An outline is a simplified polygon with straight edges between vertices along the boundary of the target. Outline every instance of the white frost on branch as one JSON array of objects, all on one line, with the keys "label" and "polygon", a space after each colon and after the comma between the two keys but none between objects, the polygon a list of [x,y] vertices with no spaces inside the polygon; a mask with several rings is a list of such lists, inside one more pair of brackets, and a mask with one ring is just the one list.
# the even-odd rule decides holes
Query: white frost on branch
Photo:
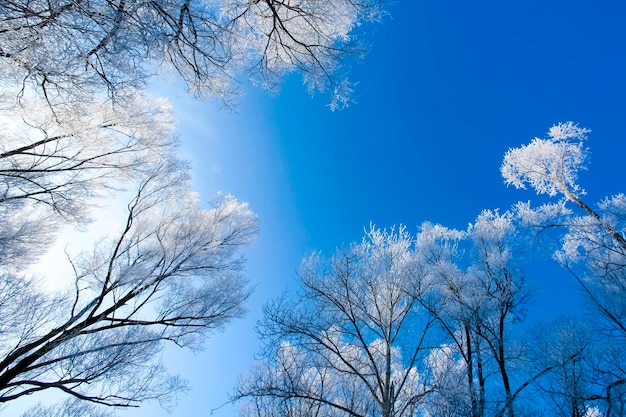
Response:
[{"label": "white frost on branch", "polygon": [[553,224],[564,217],[573,213],[566,205],[567,200],[563,199],[556,203],[549,203],[543,204],[535,208],[531,206],[530,201],[517,203],[513,206],[513,210],[524,226],[537,226],[542,227]]},{"label": "white frost on branch", "polygon": [[297,71],[302,72],[304,83],[310,92],[321,91],[329,91],[332,99],[329,107],[333,110],[344,107],[350,103],[353,85],[340,72],[346,54],[360,55],[364,48],[360,46],[354,29],[367,21],[380,20],[382,12],[377,2],[368,0],[355,2],[350,0],[329,1],[321,0],[256,1],[228,0],[224,2],[222,10],[222,19],[229,22],[229,32],[234,39],[228,43],[233,45],[233,57],[241,62],[243,67],[248,66],[249,71],[266,87],[274,89],[285,75]]},{"label": "white frost on branch", "polygon": [[525,189],[528,184],[539,194],[547,194],[551,196],[563,194],[581,195],[585,193],[576,182],[579,170],[585,169],[585,162],[588,151],[583,145],[586,135],[590,130],[580,127],[572,122],[555,124],[548,132],[548,138],[544,139],[536,138],[529,144],[518,148],[512,148],[507,151],[501,168],[501,172],[506,184],[518,188]]},{"label": "white frost on branch", "polygon": [[[88,402],[124,407],[137,405],[146,400],[166,401],[186,386],[178,377],[168,375],[157,355],[168,340],[180,346],[200,347],[207,334],[243,314],[250,289],[243,272],[242,248],[252,242],[256,233],[256,218],[247,205],[226,194],[218,197],[210,208],[203,208],[198,194],[189,190],[188,165],[176,158],[170,104],[137,93],[127,95],[124,101],[89,101],[59,105],[52,109],[36,95],[22,97],[21,104],[4,100],[0,105],[0,120],[10,126],[0,134],[0,214],[4,223],[0,236],[0,317],[0,404],[52,388]],[[113,218],[106,231],[108,235],[76,256],[68,256],[69,274],[62,278],[72,283],[54,291],[42,291],[39,278],[30,276],[30,267],[66,225],[82,224],[92,218],[90,209],[121,188],[130,196],[122,216]]]},{"label": "white frost on branch", "polygon": [[174,69],[186,83],[189,90],[202,97],[217,97],[229,102],[236,91],[233,81],[243,76],[271,88],[279,84],[286,74],[300,72],[310,91],[328,91],[332,97],[331,108],[337,108],[347,103],[350,84],[345,82],[346,59],[351,55],[362,55],[364,51],[355,29],[363,23],[380,21],[384,13],[380,0],[214,0],[193,2],[182,0],[121,1],[94,0],[77,5],[59,0],[41,1],[13,0],[0,3],[0,79],[40,90],[54,106],[68,98],[81,97],[85,92],[106,91],[115,98],[126,88],[143,87],[147,79],[163,70]]}]

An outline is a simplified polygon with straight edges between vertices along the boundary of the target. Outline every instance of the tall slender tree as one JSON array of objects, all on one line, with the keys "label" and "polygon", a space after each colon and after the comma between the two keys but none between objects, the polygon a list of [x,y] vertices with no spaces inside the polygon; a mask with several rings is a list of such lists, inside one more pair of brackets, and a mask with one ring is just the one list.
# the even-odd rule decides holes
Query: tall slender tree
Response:
[{"label": "tall slender tree", "polygon": [[436,369],[435,384],[437,388],[430,399],[430,415],[476,417],[514,415],[531,374],[524,375],[521,364],[524,360],[515,328],[521,321],[530,292],[524,278],[524,257],[521,235],[516,226],[513,213],[484,210],[464,232],[428,223],[423,224],[417,239],[418,256],[422,259],[423,268],[431,274],[436,296],[420,300],[436,321],[442,335],[441,346],[428,366]]},{"label": "tall slender tree", "polygon": [[327,260],[316,253],[305,260],[299,275],[302,293],[295,301],[282,299],[266,307],[261,333],[268,343],[264,358],[238,388],[235,398],[246,400],[245,413],[250,416],[271,415],[282,416],[299,415],[299,410],[311,410],[314,415],[403,417],[416,415],[425,397],[432,389],[429,374],[421,371],[421,364],[428,354],[427,339],[433,320],[419,304],[416,294],[429,291],[429,283],[419,270],[412,248],[413,240],[404,228],[388,231],[371,228],[361,242]]}]

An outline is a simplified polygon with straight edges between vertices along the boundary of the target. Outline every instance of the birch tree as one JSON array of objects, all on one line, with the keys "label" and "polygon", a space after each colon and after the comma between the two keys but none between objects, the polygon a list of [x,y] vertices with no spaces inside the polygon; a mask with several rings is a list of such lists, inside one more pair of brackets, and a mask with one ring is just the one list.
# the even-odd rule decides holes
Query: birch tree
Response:
[{"label": "birch tree", "polygon": [[414,291],[427,292],[430,285],[420,271],[412,251],[413,239],[403,228],[387,231],[371,228],[361,242],[327,260],[316,254],[305,260],[299,275],[302,293],[295,301],[282,299],[266,307],[261,333],[268,343],[264,356],[255,369],[239,385],[235,398],[245,400],[244,414],[251,416],[269,415],[282,416],[300,415],[300,409],[314,415],[399,417],[416,415],[426,395],[431,392],[430,375],[419,368],[429,352],[427,342],[432,320],[419,305]]}]

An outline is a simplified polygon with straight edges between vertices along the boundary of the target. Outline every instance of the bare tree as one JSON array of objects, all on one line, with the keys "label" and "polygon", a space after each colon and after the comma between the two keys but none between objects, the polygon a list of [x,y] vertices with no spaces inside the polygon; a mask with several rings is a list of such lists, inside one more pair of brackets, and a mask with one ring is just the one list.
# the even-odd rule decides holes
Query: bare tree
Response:
[{"label": "bare tree", "polygon": [[303,410],[313,410],[312,415],[389,416],[513,416],[525,406],[521,398],[529,386],[553,368],[528,369],[525,352],[515,333],[517,324],[521,321],[530,291],[524,281],[522,248],[524,241],[517,230],[513,213],[484,210],[464,232],[428,223],[423,224],[416,238],[411,237],[401,228],[397,234],[371,229],[364,240],[326,260],[316,255],[305,261],[299,278],[304,291],[294,303],[283,299],[267,307],[260,332],[269,342],[262,361],[240,385],[235,399],[246,399],[244,415],[299,416]]},{"label": "bare tree", "polygon": [[463,267],[467,233],[427,222],[422,224],[417,239],[417,254],[421,259],[424,269],[431,277],[435,290],[418,299],[436,322],[436,329],[442,333],[440,347],[433,352],[427,364],[433,370],[435,390],[428,400],[428,413],[433,416],[484,416],[486,408],[486,381],[490,373],[488,369],[488,359],[483,347],[484,341],[476,333],[478,318],[482,313],[483,304],[478,290]]},{"label": "bare tree", "polygon": [[[4,316],[0,349],[0,402],[7,402],[38,391],[55,388],[81,399],[109,405],[130,406],[180,388],[178,379],[167,378],[161,365],[153,359],[165,340],[184,346],[198,344],[207,331],[223,326],[230,319],[241,316],[244,311],[242,304],[249,294],[248,286],[240,274],[241,260],[236,254],[241,246],[250,242],[255,230],[254,217],[247,208],[230,197],[223,197],[212,210],[202,210],[196,197],[178,188],[180,176],[156,172],[141,183],[138,193],[128,207],[128,215],[122,231],[117,237],[72,261],[75,273],[71,290],[52,296],[38,291],[32,282],[12,271],[3,271],[1,278],[3,293],[2,311]],[[173,168],[164,166],[159,168],[170,172]]]},{"label": "bare tree", "polygon": [[571,122],[555,124],[549,131],[547,138],[535,138],[530,144],[509,150],[505,156],[501,171],[506,183],[522,189],[529,185],[538,193],[561,198],[558,202],[531,208],[530,203],[520,203],[517,207],[519,215],[529,225],[541,232],[551,228],[563,231],[561,247],[553,253],[558,262],[568,270],[578,283],[586,298],[593,313],[589,318],[602,348],[594,354],[597,359],[590,367],[593,371],[592,379],[602,387],[595,391],[596,405],[607,415],[618,415],[624,407],[623,395],[626,375],[623,365],[624,355],[623,346],[626,335],[626,197],[621,193],[605,199],[595,206],[584,201],[585,192],[578,183],[578,172],[586,168],[587,149],[583,146],[589,131]]},{"label": "bare tree", "polygon": [[303,291],[296,301],[279,300],[266,308],[261,333],[269,343],[263,359],[247,378],[242,380],[235,397],[246,401],[245,414],[250,415],[296,416],[304,409],[314,415],[403,417],[415,415],[425,397],[432,389],[429,374],[419,369],[430,351],[427,342],[432,320],[408,288],[428,291],[429,284],[421,274],[412,249],[413,240],[402,227],[397,231],[383,231],[372,228],[361,243],[339,252],[328,261],[315,254],[304,261],[299,277]]},{"label": "bare tree", "polygon": [[519,357],[511,331],[514,324],[522,320],[525,306],[530,292],[524,281],[524,272],[521,267],[524,257],[519,248],[523,245],[521,237],[516,231],[511,212],[501,213],[485,210],[468,230],[475,256],[474,264],[468,271],[473,279],[469,286],[474,286],[480,294],[483,314],[478,315],[475,329],[479,337],[483,340],[496,364],[504,393],[504,401],[497,415],[506,415],[511,417],[515,415],[514,401],[521,391],[515,388],[510,368]]},{"label": "bare tree", "polygon": [[594,410],[600,411],[594,404],[598,404],[598,392],[601,392],[601,382],[594,370],[601,357],[599,353],[604,342],[594,337],[591,328],[585,323],[573,318],[562,317],[548,323],[543,323],[530,331],[531,347],[531,358],[538,367],[550,367],[551,371],[542,378],[535,382],[535,398],[542,398],[552,415],[561,417],[580,417],[593,415]]},{"label": "bare tree", "polygon": [[472,417],[514,415],[518,399],[533,378],[538,376],[526,375],[520,365],[524,360],[515,332],[516,325],[521,321],[530,291],[524,281],[523,265],[525,257],[522,249],[524,240],[516,228],[513,213],[484,210],[465,232],[427,223],[423,224],[417,239],[418,254],[436,287],[435,297],[419,299],[436,321],[444,337],[442,346],[428,366],[435,366],[435,394],[430,398],[432,415]]},{"label": "bare tree", "polygon": [[355,30],[363,22],[380,20],[382,13],[379,0],[273,0],[251,1],[227,0],[211,1],[171,0],[142,1],[130,0],[7,0],[0,5],[0,73],[4,79],[12,79],[23,85],[35,86],[43,91],[51,102],[56,102],[58,93],[64,98],[88,90],[104,88],[113,95],[129,86],[141,86],[156,67],[171,66],[180,74],[190,90],[199,95],[226,98],[232,91],[232,81],[239,73],[251,73],[255,79],[269,86],[275,85],[285,73],[303,70],[305,81],[312,90],[330,90],[335,107],[346,103],[348,87],[339,70],[345,55],[362,53]]},{"label": "bare tree", "polygon": [[[164,342],[199,348],[207,333],[242,315],[250,289],[242,273],[241,249],[250,243],[256,233],[256,218],[246,205],[227,195],[217,198],[212,209],[202,209],[198,195],[188,190],[187,166],[173,157],[172,125],[167,103],[138,96],[125,102],[137,107],[120,107],[109,102],[82,111],[70,105],[67,112],[53,111],[21,113],[22,124],[5,130],[0,165],[3,193],[0,202],[5,227],[0,234],[0,250],[4,256],[0,271],[0,404],[45,390],[58,390],[82,401],[117,406],[135,406],[147,399],[167,400],[167,396],[185,387],[181,379],[169,375],[156,357]],[[38,278],[27,275],[28,268],[47,247],[62,225],[89,220],[89,207],[97,204],[100,193],[123,186],[129,191],[135,190],[124,218],[92,249],[69,260],[74,272],[67,288],[53,293],[42,289]],[[14,121],[13,111],[22,112],[26,107],[18,106],[5,109]]]},{"label": "bare tree", "polygon": [[[195,94],[227,99],[238,74],[250,75],[253,80],[271,88],[289,72],[302,71],[311,90],[330,90],[335,108],[348,102],[349,86],[340,70],[345,56],[363,52],[355,30],[362,22],[379,20],[382,13],[378,0],[308,0],[218,1],[164,0],[148,1],[122,0],[9,0],[0,3],[0,79],[4,93],[0,101],[0,122],[3,126],[0,150],[0,215],[4,223],[0,235],[0,309],[4,317],[0,330],[0,404],[43,390],[57,389],[86,402],[133,407],[145,399],[160,398],[182,387],[180,379],[169,377],[154,356],[166,340],[184,346],[200,343],[207,331],[223,326],[231,318],[240,316],[250,288],[241,274],[240,248],[250,242],[257,229],[253,213],[229,196],[221,197],[212,210],[202,210],[197,196],[187,190],[186,166],[175,159],[168,104],[150,100],[135,91],[154,73],[173,67]],[[123,186],[137,186],[120,230],[100,242],[93,251],[70,259],[74,272],[70,288],[53,294],[39,289],[38,279],[25,272],[51,244],[63,224],[86,224],[91,218],[90,210],[102,196]],[[71,406],[38,413],[71,412]],[[386,408],[394,390],[386,386]]]},{"label": "bare tree", "polygon": [[114,104],[111,100],[102,102],[99,97],[85,97],[80,103],[67,103],[52,110],[36,94],[25,97],[18,104],[10,94],[1,98],[0,105],[0,211],[4,225],[0,231],[0,253],[3,265],[24,265],[36,258],[54,241],[54,236],[61,224],[84,224],[91,219],[90,209],[104,196],[152,167],[154,162],[175,151],[175,141],[172,135],[173,124],[169,104],[163,100],[152,100],[134,90],[122,104]]},{"label": "bare tree", "polygon": [[54,213],[70,221],[85,221],[87,200],[111,188],[113,180],[127,180],[143,170],[155,159],[173,151],[175,142],[172,138],[173,122],[169,105],[164,99],[153,100],[135,90],[123,102],[116,104],[109,100],[102,101],[98,96],[85,97],[78,103],[66,103],[53,111],[35,96],[24,97],[18,105],[13,97],[5,96],[0,104],[0,122],[2,129],[0,147],[0,205],[13,207],[25,203],[48,206]]},{"label": "bare tree", "polygon": [[69,416],[92,417],[109,417],[111,414],[92,403],[82,401],[75,399],[64,402],[60,404],[45,406],[40,404],[32,408],[20,417],[64,417]]}]

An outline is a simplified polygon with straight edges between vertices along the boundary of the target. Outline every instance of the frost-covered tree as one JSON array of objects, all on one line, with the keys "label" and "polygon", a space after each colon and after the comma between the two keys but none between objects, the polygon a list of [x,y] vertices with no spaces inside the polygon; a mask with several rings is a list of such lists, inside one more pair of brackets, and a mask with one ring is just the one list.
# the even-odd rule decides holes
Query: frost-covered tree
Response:
[{"label": "frost-covered tree", "polygon": [[496,211],[484,210],[464,232],[428,223],[423,224],[417,239],[418,254],[436,289],[436,298],[419,299],[436,320],[444,338],[444,344],[436,354],[435,381],[436,389],[430,400],[431,406],[430,414],[441,416],[513,416],[519,399],[532,375],[525,375],[520,366],[523,361],[522,350],[515,334],[516,325],[522,319],[529,292],[524,280],[522,240],[511,212],[500,213]]},{"label": "frost-covered tree", "polygon": [[521,385],[521,381],[514,381],[512,373],[520,354],[513,338],[512,328],[523,319],[524,310],[528,301],[529,291],[524,279],[522,243],[523,239],[516,229],[511,212],[502,213],[486,210],[478,216],[476,220],[468,229],[468,236],[471,240],[474,259],[467,272],[470,277],[469,287],[474,287],[474,295],[479,297],[473,301],[480,303],[482,311],[477,317],[476,326],[477,335],[483,340],[491,358],[495,361],[505,399],[496,415],[514,416],[514,401],[521,391],[514,384]]},{"label": "frost-covered tree", "polygon": [[361,53],[363,49],[359,39],[358,28],[362,23],[380,20],[382,13],[380,0],[215,0],[207,1],[173,0],[140,1],[136,0],[8,0],[0,3],[0,79],[40,89],[52,103],[88,91],[105,89],[112,95],[129,86],[140,87],[155,72],[173,68],[183,79],[190,90],[199,95],[227,98],[232,91],[232,82],[239,74],[250,74],[255,81],[272,87],[287,73],[301,71],[310,90],[330,91],[334,107],[344,105],[348,101],[349,85],[343,77],[342,63],[347,55]]},{"label": "frost-covered tree", "polygon": [[[126,0],[8,0],[0,3],[0,122],[3,128],[0,144],[0,259],[0,313],[0,404],[44,390],[57,389],[83,401],[128,407],[179,389],[180,380],[168,377],[154,356],[165,340],[181,345],[197,345],[207,332],[242,314],[249,288],[241,275],[240,247],[249,243],[256,230],[254,217],[247,206],[228,196],[219,198],[212,209],[202,209],[198,196],[188,191],[186,168],[174,155],[170,117],[166,102],[149,100],[134,90],[156,73],[175,70],[194,94],[229,99],[235,79],[243,75],[271,89],[287,74],[301,71],[310,90],[330,92],[333,109],[349,102],[350,85],[344,78],[346,56],[363,52],[358,26],[380,19],[383,13],[379,0],[260,0],[256,1]],[[41,289],[38,278],[29,276],[28,269],[48,248],[63,225],[86,225],[99,198],[122,187],[135,193],[119,226],[93,249],[69,260],[74,272],[68,289],[52,294]],[[380,393],[387,408],[393,403],[408,409],[416,403],[410,365],[401,388],[386,386]],[[97,414],[99,410],[73,402],[54,409],[40,408],[32,413],[73,413],[77,410]]]},{"label": "frost-covered tree", "polygon": [[422,274],[414,256],[413,239],[403,228],[387,231],[371,228],[361,242],[335,254],[330,260],[316,254],[304,260],[299,276],[302,292],[295,300],[280,299],[267,307],[260,331],[268,343],[262,359],[238,387],[235,398],[244,400],[244,416],[293,416],[298,415],[384,417],[405,417],[417,415],[426,395],[432,390],[429,373],[424,371],[422,365],[430,350],[426,344],[433,319],[418,303],[418,295],[429,291],[430,284]]},{"label": "frost-covered tree", "polygon": [[533,207],[528,203],[520,203],[517,207],[520,217],[528,224],[541,230],[548,228],[560,228],[563,232],[561,245],[554,255],[558,262],[566,268],[579,284],[594,312],[593,325],[606,348],[601,355],[603,359],[596,364],[594,378],[604,386],[595,394],[605,414],[615,415],[623,406],[623,386],[626,381],[626,374],[623,369],[624,345],[626,334],[626,198],[623,194],[611,196],[594,205],[584,201],[585,191],[577,182],[579,170],[586,169],[587,150],[584,144],[589,130],[570,122],[553,125],[545,139],[535,138],[530,144],[509,150],[505,156],[501,171],[506,183],[519,188],[530,186],[538,193],[560,198],[559,202]]},{"label": "frost-covered tree", "polygon": [[31,408],[20,417],[66,417],[70,416],[91,417],[110,417],[111,415],[108,411],[99,407],[95,404],[76,399],[72,399],[59,404],[47,405],[39,404]]},{"label": "frost-covered tree", "polygon": [[528,369],[525,347],[516,335],[530,292],[524,280],[524,241],[513,213],[484,210],[463,232],[425,222],[415,238],[400,229],[397,233],[371,229],[363,241],[327,260],[317,255],[305,260],[299,278],[304,291],[294,301],[280,300],[267,308],[261,331],[268,342],[263,358],[239,386],[235,398],[245,400],[244,416],[272,415],[281,416],[301,415],[301,410],[314,410],[313,415],[390,416],[463,416],[467,417],[514,416],[527,405],[522,398],[531,383],[549,371],[548,367]]},{"label": "frost-covered tree", "polygon": [[[561,247],[555,254],[556,259],[570,271],[611,329],[626,337],[626,222],[626,198],[622,193],[606,198],[595,207],[583,201],[584,191],[577,183],[578,172],[586,168],[585,161],[587,153],[584,143],[588,130],[569,122],[556,125],[550,129],[548,139],[536,139],[529,145],[509,150],[505,156],[501,171],[506,182],[520,189],[530,184],[538,194],[546,193],[553,197],[562,196],[559,202],[533,208],[528,204],[518,204],[518,210],[521,217],[531,225],[541,228],[560,226],[566,230]],[[569,203],[573,203],[575,207],[581,210],[581,214],[575,214]]]},{"label": "frost-covered tree", "polygon": [[[3,102],[2,114],[6,125],[0,150],[0,212],[4,224],[0,233],[0,316],[0,404],[45,390],[58,390],[78,400],[116,406],[135,406],[145,399],[167,400],[167,396],[184,387],[182,380],[167,373],[156,355],[167,341],[183,346],[200,347],[207,333],[242,315],[249,288],[242,274],[241,248],[250,243],[256,232],[256,218],[246,205],[229,196],[220,196],[208,210],[202,207],[198,195],[189,191],[187,165],[173,157],[172,120],[167,103],[137,95],[124,101],[128,108],[110,101],[89,106],[67,104],[53,109],[30,98],[17,105]],[[55,278],[67,282],[67,286],[53,292],[41,285],[45,277],[31,276],[29,269],[65,225],[83,224],[90,219],[90,208],[102,201],[99,197],[123,187],[130,196],[126,211],[116,224],[108,224],[111,233],[70,260],[73,276]],[[99,416],[97,409],[70,403],[50,411],[50,415],[80,408]]]},{"label": "frost-covered tree", "polygon": [[5,211],[17,213],[20,207],[44,208],[68,222],[83,221],[88,218],[89,199],[102,194],[113,187],[113,181],[129,180],[151,166],[153,161],[175,151],[171,133],[173,125],[170,106],[165,99],[153,100],[135,90],[128,93],[123,103],[114,103],[110,100],[103,101],[97,96],[84,97],[80,102],[66,103],[52,111],[36,94],[21,98],[19,104],[9,93],[0,97],[0,204]]},{"label": "frost-covered tree", "polygon": [[442,334],[440,347],[436,348],[429,356],[425,366],[431,369],[436,389],[428,399],[428,414],[432,416],[480,416],[485,407],[485,383],[486,377],[483,372],[482,341],[474,336],[476,309],[481,306],[470,301],[473,287],[467,285],[463,264],[463,250],[460,246],[466,241],[467,236],[465,232],[426,222],[421,227],[416,240],[416,251],[423,269],[433,283],[434,290],[418,298],[420,302],[433,318]]},{"label": "frost-covered tree", "polygon": [[541,323],[529,333],[529,337],[532,341],[530,357],[537,367],[542,367],[549,370],[542,378],[535,381],[535,397],[542,400],[551,414],[557,417],[587,417],[601,410],[595,405],[598,398],[596,394],[598,387],[602,384],[601,379],[595,371],[596,366],[601,357],[599,353],[605,341],[596,338],[588,324],[574,318],[560,318],[548,323]]}]

